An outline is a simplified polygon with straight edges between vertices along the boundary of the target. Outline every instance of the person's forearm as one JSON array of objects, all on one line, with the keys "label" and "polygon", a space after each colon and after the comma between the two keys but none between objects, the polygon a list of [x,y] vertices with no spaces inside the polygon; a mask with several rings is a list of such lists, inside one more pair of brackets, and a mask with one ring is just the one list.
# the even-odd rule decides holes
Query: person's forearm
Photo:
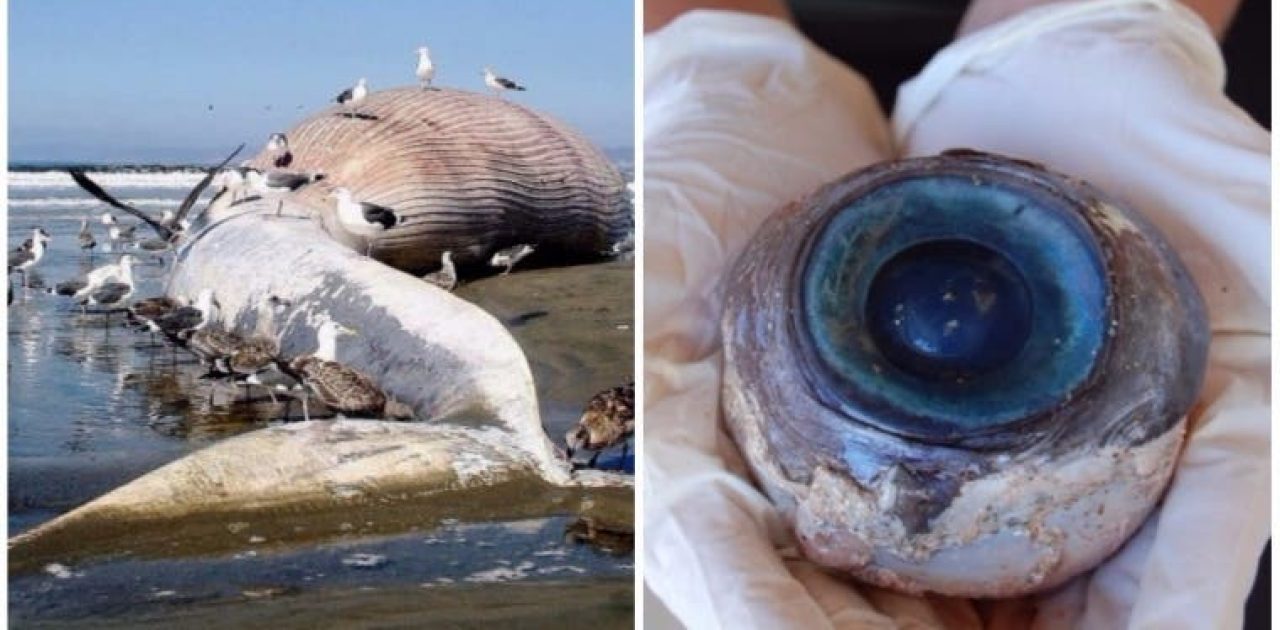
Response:
[{"label": "person's forearm", "polygon": [[685,12],[697,9],[708,9],[729,10],[764,15],[790,21],[790,14],[784,0],[644,0],[644,28],[646,33],[658,30]]},{"label": "person's forearm", "polygon": [[[1056,4],[1074,0],[975,0],[970,4],[959,29],[959,35],[967,34],[1031,8],[1051,4]],[[1232,21],[1240,4],[1240,0],[1181,0],[1183,4],[1197,13],[1208,25],[1217,38],[1221,40]]]}]

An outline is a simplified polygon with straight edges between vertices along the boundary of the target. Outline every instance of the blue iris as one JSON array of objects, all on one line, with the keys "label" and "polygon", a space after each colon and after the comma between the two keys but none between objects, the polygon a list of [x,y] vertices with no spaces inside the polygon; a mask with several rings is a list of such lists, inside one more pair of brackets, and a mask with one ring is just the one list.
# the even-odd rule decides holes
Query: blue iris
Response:
[{"label": "blue iris", "polygon": [[813,359],[806,368],[812,387],[824,401],[885,430],[922,439],[943,441],[990,432],[1052,409],[1086,383],[1107,343],[1109,286],[1103,253],[1076,203],[1031,181],[1006,176],[976,177],[966,172],[899,177],[872,189],[833,213],[807,244],[798,269],[799,289],[795,323],[802,349]]}]

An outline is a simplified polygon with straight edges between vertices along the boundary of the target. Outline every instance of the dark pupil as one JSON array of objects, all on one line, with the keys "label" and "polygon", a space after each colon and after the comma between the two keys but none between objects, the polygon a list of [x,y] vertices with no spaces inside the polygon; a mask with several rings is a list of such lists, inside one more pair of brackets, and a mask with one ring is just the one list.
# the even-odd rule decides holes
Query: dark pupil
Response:
[{"label": "dark pupil", "polygon": [[873,341],[887,360],[904,371],[929,380],[961,380],[997,369],[1017,356],[1030,335],[1032,312],[1026,281],[1018,269],[997,251],[967,240],[936,240],[910,246],[894,255],[876,271],[864,308]]}]

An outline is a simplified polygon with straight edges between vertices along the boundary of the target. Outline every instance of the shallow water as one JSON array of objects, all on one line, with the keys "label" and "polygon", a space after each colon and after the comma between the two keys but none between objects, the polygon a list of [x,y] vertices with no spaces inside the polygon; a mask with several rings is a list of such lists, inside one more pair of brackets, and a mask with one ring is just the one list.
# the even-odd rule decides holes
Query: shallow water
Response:
[{"label": "shallow water", "polygon": [[[399,592],[422,585],[471,592],[489,583],[519,584],[552,581],[571,592],[576,584],[608,578],[629,582],[632,556],[570,542],[564,537],[574,520],[566,508],[564,515],[503,524],[501,503],[462,514],[493,514],[497,520],[456,522],[446,514],[425,515],[420,523],[379,527],[376,506],[352,507],[352,530],[302,547],[271,548],[271,524],[254,524],[263,534],[246,533],[243,549],[192,558],[176,550],[171,558],[100,558],[10,578],[10,621],[24,623],[111,618],[155,621],[207,611],[224,603],[265,598],[304,601],[316,594]],[[10,535],[26,530],[167,462],[226,437],[258,428],[278,419],[284,407],[202,379],[192,359],[123,326],[123,316],[83,315],[64,298],[20,287],[14,275],[15,300],[10,307],[9,376]],[[549,433],[561,437],[593,392],[632,379],[632,264],[610,263],[562,269],[535,270],[477,281],[457,291],[506,322],[530,358]],[[9,244],[15,248],[37,223],[53,235],[52,247],[31,276],[32,284],[51,286],[114,258],[99,253],[92,262],[75,246],[80,216],[92,211],[95,235],[101,244],[107,237],[96,217],[106,208],[73,189],[35,182],[11,189]],[[175,206],[187,190],[172,176],[168,186],[107,185],[126,199],[166,199]],[[165,269],[161,264],[135,266],[136,297],[160,294]],[[369,566],[343,560],[369,553]],[[306,607],[289,618],[306,624]],[[317,607],[314,621],[333,621]]]}]

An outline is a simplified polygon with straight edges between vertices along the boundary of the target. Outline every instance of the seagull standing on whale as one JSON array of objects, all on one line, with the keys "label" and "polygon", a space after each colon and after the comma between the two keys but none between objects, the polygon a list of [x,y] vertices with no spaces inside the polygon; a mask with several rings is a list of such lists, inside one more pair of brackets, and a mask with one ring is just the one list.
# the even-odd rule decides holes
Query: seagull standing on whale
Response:
[{"label": "seagull standing on whale", "polygon": [[392,209],[367,202],[353,200],[350,190],[344,187],[337,187],[329,196],[337,199],[337,216],[341,225],[350,232],[366,238],[366,257],[370,256],[373,237],[401,223],[403,218]]},{"label": "seagull standing on whale", "polygon": [[509,79],[502,77],[496,75],[489,67],[484,67],[485,83],[490,89],[494,90],[495,94],[500,94],[505,91],[525,91],[526,88]]},{"label": "seagull standing on whale", "polygon": [[[270,195],[276,196],[295,191],[306,185],[325,179],[324,173],[304,173],[285,171],[269,171],[264,173],[255,169],[246,169],[245,174],[246,183],[251,192],[263,197]],[[277,216],[279,215],[284,201],[280,200],[277,207]]]},{"label": "seagull standing on whale", "polygon": [[273,133],[269,138],[266,147],[267,152],[272,156],[272,164],[278,168],[287,168],[292,162],[293,156],[289,148],[288,140],[286,135],[282,133]]},{"label": "seagull standing on whale", "polygon": [[354,110],[364,101],[368,93],[366,79],[362,77],[357,82],[355,86],[348,88],[342,92],[335,98],[335,102],[347,108],[349,116],[355,114]]},{"label": "seagull standing on whale", "polygon": [[422,278],[427,282],[448,291],[452,291],[457,287],[458,278],[455,265],[452,260],[452,255],[451,251],[444,251],[441,256],[441,269],[427,274]]},{"label": "seagull standing on whale", "polygon": [[435,75],[435,67],[430,57],[429,49],[426,46],[417,48],[418,58],[418,63],[416,69],[416,75],[419,80],[421,88],[425,90],[430,88],[433,79]]}]

